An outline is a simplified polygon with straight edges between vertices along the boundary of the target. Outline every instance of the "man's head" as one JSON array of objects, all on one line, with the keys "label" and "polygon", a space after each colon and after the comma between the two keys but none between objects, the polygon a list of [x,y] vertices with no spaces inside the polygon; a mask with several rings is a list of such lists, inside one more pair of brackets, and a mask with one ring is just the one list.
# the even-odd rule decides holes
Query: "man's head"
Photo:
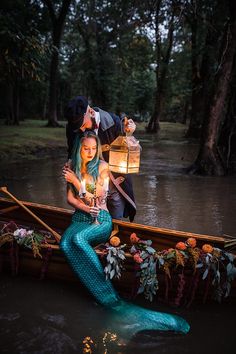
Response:
[{"label": "man's head", "polygon": [[65,111],[65,116],[70,124],[72,124],[75,128],[76,129],[81,129],[82,131],[89,130],[93,130],[95,125],[95,113],[93,109],[89,106],[87,98],[83,96],[78,96],[76,97],[70,101]]},{"label": "man's head", "polygon": [[82,96],[76,96],[76,97],[70,100],[65,110],[65,117],[68,121],[69,124],[72,124],[78,129],[83,125],[84,117],[87,111],[88,105],[88,101],[86,97]]}]

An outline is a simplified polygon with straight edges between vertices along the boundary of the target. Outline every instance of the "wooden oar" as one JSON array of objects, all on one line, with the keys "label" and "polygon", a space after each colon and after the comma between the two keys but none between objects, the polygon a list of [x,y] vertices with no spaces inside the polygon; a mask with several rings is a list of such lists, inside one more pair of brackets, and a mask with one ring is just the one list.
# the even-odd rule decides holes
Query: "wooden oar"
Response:
[{"label": "wooden oar", "polygon": [[55,238],[58,243],[62,237],[42,220],[37,216],[29,209],[19,200],[7,190],[7,187],[3,186],[5,187],[0,187],[0,191],[1,191],[6,194],[13,200],[21,207],[27,212],[36,220],[49,231],[50,231]]}]

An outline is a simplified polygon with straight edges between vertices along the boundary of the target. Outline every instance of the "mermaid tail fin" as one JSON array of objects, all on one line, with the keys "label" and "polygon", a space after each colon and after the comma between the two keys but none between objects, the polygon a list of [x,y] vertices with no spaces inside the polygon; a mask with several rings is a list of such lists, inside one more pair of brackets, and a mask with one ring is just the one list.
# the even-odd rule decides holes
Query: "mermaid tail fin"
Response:
[{"label": "mermaid tail fin", "polygon": [[125,338],[130,338],[139,332],[147,330],[156,331],[171,331],[183,333],[187,333],[190,328],[189,324],[182,318],[176,315],[167,314],[154,311],[140,307],[121,300],[111,306],[112,312],[110,319],[111,322],[109,328],[113,330],[121,335]]}]

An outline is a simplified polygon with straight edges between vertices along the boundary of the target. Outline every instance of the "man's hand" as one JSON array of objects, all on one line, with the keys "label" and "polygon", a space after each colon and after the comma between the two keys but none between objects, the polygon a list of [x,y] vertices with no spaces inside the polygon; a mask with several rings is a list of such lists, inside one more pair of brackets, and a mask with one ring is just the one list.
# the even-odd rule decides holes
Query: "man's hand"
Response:
[{"label": "man's hand", "polygon": [[134,132],[136,128],[136,125],[132,119],[128,119],[128,123],[127,126],[128,132],[127,130],[128,135],[132,135]]},{"label": "man's hand", "polygon": [[63,169],[67,168],[72,169],[72,161],[70,158],[65,164],[63,168]]},{"label": "man's hand", "polygon": [[76,174],[69,168],[68,167],[64,167],[63,169],[63,173],[62,173],[65,179],[68,183],[70,183],[74,184],[77,179],[78,179]]},{"label": "man's hand", "polygon": [[127,117],[125,117],[124,122],[124,131],[125,131],[127,135],[132,135],[134,132],[136,128],[136,125],[132,119],[127,119]]}]

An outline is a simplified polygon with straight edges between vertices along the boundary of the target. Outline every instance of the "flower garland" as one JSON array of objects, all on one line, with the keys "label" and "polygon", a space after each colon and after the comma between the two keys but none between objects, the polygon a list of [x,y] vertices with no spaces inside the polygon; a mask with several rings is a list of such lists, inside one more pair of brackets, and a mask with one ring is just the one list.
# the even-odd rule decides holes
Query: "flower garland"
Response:
[{"label": "flower garland", "polygon": [[184,271],[185,268],[192,270],[192,283],[189,289],[189,297],[187,305],[189,307],[194,298],[200,279],[207,282],[205,289],[204,302],[207,296],[210,284],[213,288],[213,297],[220,302],[223,297],[229,296],[232,282],[236,277],[236,268],[234,264],[236,257],[232,254],[218,248],[215,248],[208,244],[204,244],[201,248],[197,248],[197,243],[195,238],[189,238],[184,242],[178,242],[174,248],[170,248],[166,250],[158,251],[153,248],[151,240],[141,240],[134,232],[130,236],[130,245],[121,245],[119,237],[116,236],[111,238],[109,243],[105,244],[105,250],[103,251],[107,256],[107,263],[104,270],[108,279],[121,278],[121,272],[124,268],[123,264],[128,255],[132,257],[135,264],[136,275],[139,279],[139,286],[136,294],[144,293],[145,298],[152,301],[158,290],[158,273],[163,272],[166,278],[166,298],[168,298],[168,282],[170,282],[173,274],[179,271],[178,278],[177,294],[174,302],[175,306],[179,306],[186,290],[187,283]]},{"label": "flower garland", "polygon": [[0,231],[0,247],[6,243],[10,242],[13,243],[14,241],[19,245],[28,248],[32,249],[32,250],[34,257],[38,257],[42,258],[42,256],[40,252],[41,246],[42,244],[46,244],[49,237],[48,233],[44,232],[45,233],[40,233],[33,230],[28,229],[19,227],[12,221],[4,225]]},{"label": "flower garland", "polygon": [[[209,288],[213,286],[213,297],[219,302],[225,297],[229,296],[232,283],[236,277],[236,269],[235,264],[236,256],[218,248],[215,248],[208,244],[204,244],[201,248],[197,247],[197,243],[195,238],[189,238],[184,242],[178,242],[174,248],[170,248],[166,250],[158,251],[153,248],[151,240],[143,240],[134,233],[130,234],[130,244],[121,244],[120,238],[116,236],[112,237],[109,242],[102,246],[102,254],[105,259],[104,271],[106,275],[106,279],[120,279],[125,268],[124,264],[127,258],[132,258],[134,263],[134,269],[135,275],[138,280],[138,286],[135,291],[135,295],[143,293],[146,299],[152,301],[154,297],[159,289],[159,281],[158,277],[164,274],[166,287],[165,292],[165,299],[168,300],[169,291],[173,277],[177,272],[178,283],[176,286],[176,296],[174,300],[174,305],[179,306],[186,296],[186,289],[188,285],[188,295],[187,306],[190,306],[195,296],[200,280],[205,281],[205,293],[202,300],[205,302],[209,292]],[[43,231],[39,232],[17,226],[13,221],[3,225],[0,231],[0,247],[6,243],[11,243],[10,253],[13,273],[17,274],[18,262],[17,249],[14,249],[14,244],[32,249],[34,257],[42,257],[40,252],[42,245],[54,242],[48,233]],[[184,269],[192,271],[191,283],[189,286]],[[47,253],[45,262],[47,263],[51,253]],[[46,271],[47,265],[43,268],[42,278]]]}]

